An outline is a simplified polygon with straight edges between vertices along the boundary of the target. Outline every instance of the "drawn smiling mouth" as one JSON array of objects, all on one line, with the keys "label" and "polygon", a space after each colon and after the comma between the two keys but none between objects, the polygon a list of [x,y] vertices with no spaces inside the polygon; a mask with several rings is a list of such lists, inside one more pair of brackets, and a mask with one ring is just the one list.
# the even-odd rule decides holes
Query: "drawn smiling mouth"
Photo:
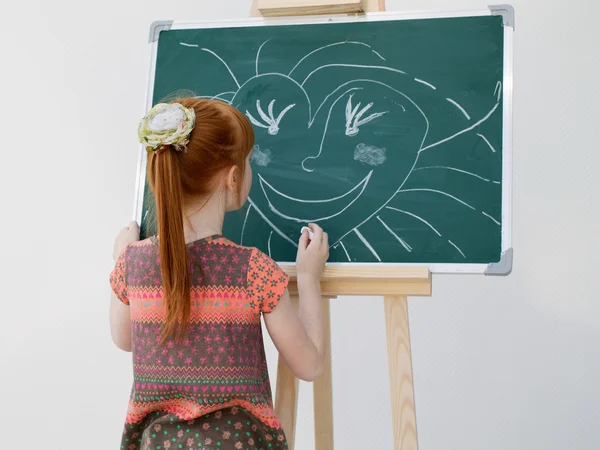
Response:
[{"label": "drawn smiling mouth", "polygon": [[[295,198],[285,194],[271,185],[259,174],[259,183],[270,208],[274,213],[283,218],[301,223],[317,222],[326,220],[337,216],[343,212],[359,199],[366,188],[374,171],[371,170],[359,183],[342,195],[326,199],[310,200]],[[305,211],[310,210],[311,217],[296,217],[297,211]],[[284,211],[288,211],[287,215]]]}]

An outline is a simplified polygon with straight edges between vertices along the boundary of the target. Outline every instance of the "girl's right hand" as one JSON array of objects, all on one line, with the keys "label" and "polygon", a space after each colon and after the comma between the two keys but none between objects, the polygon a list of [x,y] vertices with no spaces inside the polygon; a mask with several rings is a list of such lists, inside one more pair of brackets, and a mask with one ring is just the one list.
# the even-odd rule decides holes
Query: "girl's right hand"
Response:
[{"label": "girl's right hand", "polygon": [[296,263],[297,274],[299,281],[302,279],[313,279],[313,281],[319,281],[329,256],[329,248],[328,235],[323,231],[321,227],[312,223],[308,226],[313,232],[313,239],[309,239],[309,233],[304,230],[299,241]]}]

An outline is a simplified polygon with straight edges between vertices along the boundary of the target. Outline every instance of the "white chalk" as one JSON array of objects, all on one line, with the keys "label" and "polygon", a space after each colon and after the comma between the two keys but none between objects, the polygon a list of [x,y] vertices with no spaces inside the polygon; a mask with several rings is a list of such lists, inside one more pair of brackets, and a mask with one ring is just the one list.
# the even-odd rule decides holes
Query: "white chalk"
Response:
[{"label": "white chalk", "polygon": [[306,227],[302,227],[301,231],[301,235],[305,230],[309,232],[309,239],[312,240],[314,235],[313,231],[308,227],[304,226]]}]

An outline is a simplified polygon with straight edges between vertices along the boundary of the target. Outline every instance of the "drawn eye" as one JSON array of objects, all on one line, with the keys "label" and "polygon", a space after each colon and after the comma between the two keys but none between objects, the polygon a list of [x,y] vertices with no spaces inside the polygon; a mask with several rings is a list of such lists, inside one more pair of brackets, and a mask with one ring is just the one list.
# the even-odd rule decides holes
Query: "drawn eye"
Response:
[{"label": "drawn eye", "polygon": [[359,132],[359,127],[368,123],[379,117],[383,116],[387,112],[374,113],[361,120],[362,116],[370,110],[373,107],[374,103],[372,102],[368,104],[363,108],[359,110],[361,105],[360,101],[354,108],[352,102],[353,94],[351,94],[348,100],[346,108],[346,127],[345,134],[348,136],[356,136]]},{"label": "drawn eye", "polygon": [[274,113],[274,108],[275,100],[273,100],[269,103],[268,110],[268,116],[263,110],[260,104],[260,100],[256,100],[256,108],[258,113],[264,122],[265,123],[261,122],[254,117],[252,115],[247,109],[246,114],[253,125],[259,127],[268,129],[268,133],[271,135],[277,135],[279,131],[279,126],[280,122],[286,113],[295,106],[295,104],[291,104],[281,111],[277,118],[275,118]]}]

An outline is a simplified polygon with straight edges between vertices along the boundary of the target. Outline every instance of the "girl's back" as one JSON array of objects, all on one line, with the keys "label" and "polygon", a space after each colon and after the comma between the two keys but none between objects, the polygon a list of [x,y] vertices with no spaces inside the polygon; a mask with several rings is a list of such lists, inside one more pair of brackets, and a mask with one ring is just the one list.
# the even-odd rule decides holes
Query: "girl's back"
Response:
[{"label": "girl's back", "polygon": [[[272,397],[264,349],[260,314],[274,309],[287,286],[288,278],[271,259],[258,250],[239,246],[218,234],[188,244],[191,280],[191,310],[185,338],[179,342],[171,338],[161,345],[161,337],[166,318],[157,241],[150,239],[132,244],[121,254],[111,278],[113,290],[120,293],[119,299],[130,307],[134,379],[127,416],[127,424],[139,424],[125,429],[132,450],[140,444],[157,443],[164,448],[179,441],[185,444],[196,442],[201,435],[186,426],[187,422],[212,413],[203,424],[202,445],[206,446],[213,442],[217,449],[229,441],[241,448],[254,448],[249,441],[259,444],[259,440],[275,440],[278,448],[284,448],[283,433],[279,432],[280,425],[271,408]],[[142,435],[141,429],[149,429],[155,433]],[[150,428],[145,424],[148,420],[154,423]],[[155,410],[167,413],[155,415]],[[155,432],[159,424],[162,433]],[[172,433],[165,433],[171,425]],[[227,420],[218,420],[224,414]]]}]

